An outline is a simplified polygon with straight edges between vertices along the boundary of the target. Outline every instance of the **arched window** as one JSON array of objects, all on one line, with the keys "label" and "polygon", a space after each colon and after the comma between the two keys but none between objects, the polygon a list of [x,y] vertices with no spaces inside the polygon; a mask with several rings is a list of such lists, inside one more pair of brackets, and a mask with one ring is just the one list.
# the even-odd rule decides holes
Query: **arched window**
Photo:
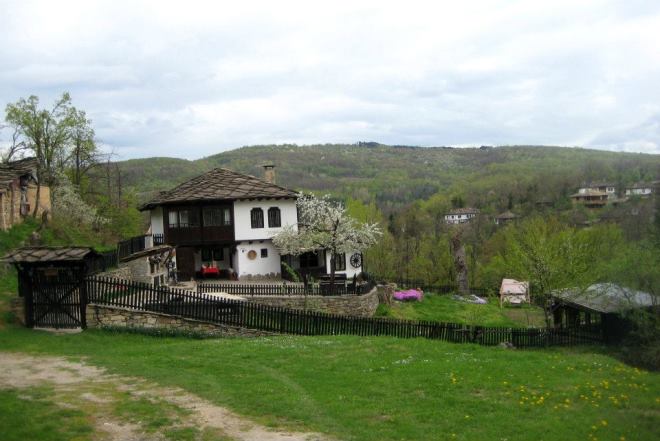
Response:
[{"label": "arched window", "polygon": [[258,228],[264,228],[264,219],[263,210],[260,208],[253,208],[251,211],[251,226],[253,229]]},{"label": "arched window", "polygon": [[268,225],[270,228],[281,227],[281,216],[280,209],[277,207],[272,207],[268,209]]}]

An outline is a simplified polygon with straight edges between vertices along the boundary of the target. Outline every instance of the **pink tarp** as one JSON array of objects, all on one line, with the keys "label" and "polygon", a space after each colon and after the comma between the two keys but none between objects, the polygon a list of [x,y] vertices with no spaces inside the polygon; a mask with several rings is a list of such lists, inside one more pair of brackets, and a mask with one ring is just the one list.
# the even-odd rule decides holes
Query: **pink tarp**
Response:
[{"label": "pink tarp", "polygon": [[419,290],[413,289],[402,291],[396,291],[393,295],[393,299],[400,301],[421,301],[423,297],[423,292]]}]

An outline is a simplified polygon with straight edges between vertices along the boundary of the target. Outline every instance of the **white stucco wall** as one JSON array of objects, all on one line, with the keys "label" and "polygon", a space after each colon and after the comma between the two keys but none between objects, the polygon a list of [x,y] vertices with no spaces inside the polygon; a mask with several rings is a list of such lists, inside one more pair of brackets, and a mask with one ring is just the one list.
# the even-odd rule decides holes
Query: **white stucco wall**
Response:
[{"label": "white stucco wall", "polygon": [[[353,252],[349,253],[346,253],[345,257],[346,261],[345,264],[346,270],[336,271],[336,274],[346,274],[347,279],[352,279],[354,275],[359,275],[362,271],[362,267],[356,268],[353,267],[350,262],[350,257],[355,253]],[[326,255],[326,264],[325,262],[327,274],[330,274],[331,270],[330,255],[329,251]]]},{"label": "white stucco wall", "polygon": [[[244,240],[254,240],[269,239],[279,232],[282,228],[268,228],[268,209],[272,207],[279,207],[281,215],[281,226],[290,225],[297,226],[297,215],[296,204],[294,200],[272,200],[256,201],[234,201],[235,240],[239,241]],[[251,210],[256,207],[263,209],[264,219],[264,228],[251,229]]]},{"label": "white stucco wall", "polygon": [[[237,245],[237,251],[236,255],[237,263],[237,267],[233,268],[237,271],[239,277],[249,275],[255,276],[260,276],[272,274],[280,274],[281,268],[281,258],[279,253],[275,248],[270,240],[263,240],[263,242],[256,240],[251,244],[246,241],[242,242]],[[253,261],[248,258],[248,253],[252,250],[256,251],[256,257]],[[268,258],[261,258],[261,249],[268,249]]]},{"label": "white stucco wall", "polygon": [[151,225],[151,234],[163,234],[164,232],[163,215],[163,211],[162,207],[157,207],[151,210],[150,209]]}]

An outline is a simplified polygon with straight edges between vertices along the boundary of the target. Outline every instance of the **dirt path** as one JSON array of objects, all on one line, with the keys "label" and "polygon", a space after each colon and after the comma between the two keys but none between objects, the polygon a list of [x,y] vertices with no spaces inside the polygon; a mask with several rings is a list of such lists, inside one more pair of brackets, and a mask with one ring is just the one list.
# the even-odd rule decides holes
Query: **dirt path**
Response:
[{"label": "dirt path", "polygon": [[[329,440],[326,436],[313,433],[274,431],[250,421],[222,407],[217,406],[181,389],[160,387],[143,379],[113,375],[100,368],[82,363],[68,361],[64,358],[0,352],[0,388],[25,389],[46,386],[53,388],[54,400],[58,405],[78,408],[93,418],[100,438],[115,441],[161,440],[169,438],[166,429],[188,428],[204,435],[204,439],[272,441],[306,441]],[[137,409],[151,409],[161,416],[170,415],[171,425],[154,430],[154,426],[149,426],[149,411],[144,411],[140,420],[133,414],[122,415],[123,409],[132,409],[137,405],[143,406]]]}]

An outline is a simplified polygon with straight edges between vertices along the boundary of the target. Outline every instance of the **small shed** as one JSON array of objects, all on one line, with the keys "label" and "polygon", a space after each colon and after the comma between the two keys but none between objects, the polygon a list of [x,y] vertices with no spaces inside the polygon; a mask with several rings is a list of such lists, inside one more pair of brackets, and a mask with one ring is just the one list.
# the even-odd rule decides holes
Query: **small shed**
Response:
[{"label": "small shed", "polygon": [[508,303],[518,305],[525,303],[530,303],[529,290],[529,282],[525,281],[518,281],[514,279],[505,279],[502,280],[500,291],[500,307],[502,307],[504,303]]},{"label": "small shed", "polygon": [[621,340],[631,330],[631,323],[625,316],[627,312],[635,309],[658,307],[658,298],[648,293],[634,290],[611,283],[598,283],[590,286],[586,289],[569,289],[556,292],[552,294],[555,326],[573,327],[583,325],[597,325],[601,327],[605,342],[613,343]]},{"label": "small shed", "polygon": [[34,246],[17,249],[3,257],[0,261],[13,264],[18,272],[18,284],[19,294],[24,300],[25,325],[29,327],[41,327],[70,328],[85,327],[85,309],[87,301],[84,279],[97,264],[100,255],[90,247],[52,247]]}]

